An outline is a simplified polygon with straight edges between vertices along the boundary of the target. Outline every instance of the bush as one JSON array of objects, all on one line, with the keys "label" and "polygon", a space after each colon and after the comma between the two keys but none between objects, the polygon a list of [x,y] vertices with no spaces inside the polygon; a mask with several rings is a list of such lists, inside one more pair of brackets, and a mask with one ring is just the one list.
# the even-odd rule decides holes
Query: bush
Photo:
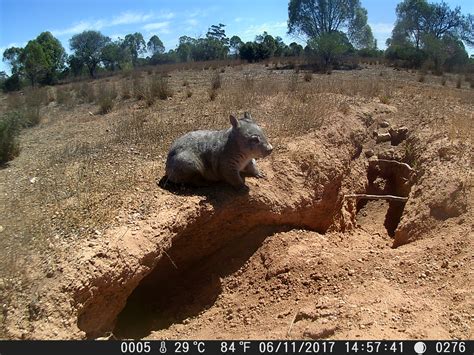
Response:
[{"label": "bush", "polygon": [[20,151],[19,144],[17,138],[20,128],[21,116],[17,111],[13,111],[5,114],[0,118],[0,164],[3,164],[11,160],[18,155]]},{"label": "bush", "polygon": [[216,89],[212,89],[212,87],[209,91],[209,97],[211,101],[214,101],[217,97],[218,92],[217,91]]},{"label": "bush", "polygon": [[402,61],[406,63],[405,65],[411,68],[419,68],[422,64],[427,58],[426,53],[421,50],[417,49],[411,45],[393,45],[386,49],[385,54],[386,58],[395,61]]},{"label": "bush", "polygon": [[168,98],[173,96],[173,92],[170,86],[167,78],[162,76],[155,76],[152,80],[150,84],[150,88],[149,90],[152,96],[157,97],[162,100],[164,100]]},{"label": "bush", "polygon": [[99,113],[101,114],[105,114],[109,113],[112,109],[114,105],[114,100],[117,96],[117,92],[114,85],[106,86],[108,85],[104,84],[103,85],[99,87],[97,98],[97,99],[99,106]]},{"label": "bush", "polygon": [[305,72],[304,76],[304,80],[307,82],[310,82],[312,79],[313,78],[312,73],[308,72]]},{"label": "bush", "polygon": [[72,92],[68,90],[63,86],[64,87],[58,87],[56,91],[56,100],[58,104],[63,105],[67,107],[72,107],[74,102],[74,98]]},{"label": "bush", "polygon": [[92,103],[95,101],[95,93],[94,86],[85,82],[83,82],[80,86],[78,91],[78,95],[82,100],[83,102]]},{"label": "bush", "polygon": [[20,77],[16,74],[11,76],[4,81],[2,85],[2,90],[5,92],[17,91],[21,89],[23,86]]},{"label": "bush", "polygon": [[133,93],[134,97],[138,100],[142,100],[146,98],[146,92],[145,88],[141,79],[141,77],[137,76],[136,75],[133,79],[132,88],[133,86]]},{"label": "bush", "polygon": [[218,73],[214,73],[214,74],[211,80],[211,90],[216,90],[222,87],[222,82],[221,75]]},{"label": "bush", "polygon": [[40,121],[40,110],[42,105],[45,105],[48,101],[48,97],[46,89],[31,89],[26,91],[25,92],[24,120],[24,126],[30,127],[37,125]]}]

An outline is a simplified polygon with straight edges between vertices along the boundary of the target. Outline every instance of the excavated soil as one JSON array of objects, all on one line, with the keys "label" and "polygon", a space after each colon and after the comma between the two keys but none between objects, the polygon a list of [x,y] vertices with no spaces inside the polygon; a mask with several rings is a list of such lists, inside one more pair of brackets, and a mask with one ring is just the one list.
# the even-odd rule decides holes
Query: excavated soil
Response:
[{"label": "excavated soil", "polygon": [[[222,184],[206,188],[183,188],[164,190],[153,181],[152,193],[144,197],[152,207],[147,215],[132,215],[125,209],[117,216],[117,221],[128,221],[66,248],[57,265],[55,275],[38,288],[33,300],[14,299],[6,314],[7,335],[12,338],[55,339],[77,339],[101,337],[163,339],[187,338],[192,339],[355,338],[382,339],[453,338],[472,339],[472,261],[472,209],[470,173],[472,146],[470,140],[456,139],[432,130],[428,118],[409,116],[410,110],[403,111],[403,103],[387,105],[375,100],[352,106],[348,114],[338,113],[330,117],[321,130],[290,139],[283,139],[272,155],[257,163],[267,176],[263,179],[247,178],[248,192],[238,192]],[[378,135],[403,126],[407,126],[407,137],[384,142],[378,141]],[[355,194],[396,196],[403,200],[374,200],[351,196]]]}]

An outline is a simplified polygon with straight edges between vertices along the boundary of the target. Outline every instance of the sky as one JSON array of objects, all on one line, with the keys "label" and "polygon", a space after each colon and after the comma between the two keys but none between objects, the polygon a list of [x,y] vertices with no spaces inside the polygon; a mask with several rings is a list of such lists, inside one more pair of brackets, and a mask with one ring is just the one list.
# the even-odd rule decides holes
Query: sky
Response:
[{"label": "sky", "polygon": [[[265,31],[274,36],[281,36],[286,44],[295,41],[304,44],[304,39],[287,35],[288,0],[193,0],[18,0],[0,0],[0,57],[6,48],[13,46],[24,47],[28,41],[35,38],[43,31],[49,31],[61,41],[66,51],[70,53],[69,40],[72,36],[85,30],[97,30],[113,39],[124,38],[126,34],[138,32],[142,33],[146,42],[155,33],[162,40],[167,50],[176,48],[180,36],[185,35],[196,38],[205,35],[209,27],[214,24],[223,23],[228,37],[238,35],[244,42],[254,40],[255,36]],[[385,48],[385,41],[390,35],[396,18],[395,7],[401,0],[361,0],[362,6],[368,10],[368,21],[380,48]],[[474,0],[445,0],[451,7],[460,6],[463,14],[474,13]],[[0,70],[6,70],[9,74],[9,69],[5,62],[0,62]],[[470,54],[474,53],[473,48],[467,48]]]}]

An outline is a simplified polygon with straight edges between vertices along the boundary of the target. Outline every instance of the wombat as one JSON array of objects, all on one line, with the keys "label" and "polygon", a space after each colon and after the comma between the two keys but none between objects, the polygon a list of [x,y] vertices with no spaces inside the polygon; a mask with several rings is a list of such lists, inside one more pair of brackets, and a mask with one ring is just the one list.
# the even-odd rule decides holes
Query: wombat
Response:
[{"label": "wombat", "polygon": [[167,157],[166,168],[167,181],[188,184],[196,186],[207,186],[211,182],[224,181],[238,189],[247,187],[240,173],[259,178],[265,176],[257,169],[255,158],[262,158],[268,156],[274,148],[268,142],[266,137],[262,130],[252,118],[247,111],[240,120],[230,114],[231,129],[217,131],[201,130],[188,133],[178,138],[172,145]]}]

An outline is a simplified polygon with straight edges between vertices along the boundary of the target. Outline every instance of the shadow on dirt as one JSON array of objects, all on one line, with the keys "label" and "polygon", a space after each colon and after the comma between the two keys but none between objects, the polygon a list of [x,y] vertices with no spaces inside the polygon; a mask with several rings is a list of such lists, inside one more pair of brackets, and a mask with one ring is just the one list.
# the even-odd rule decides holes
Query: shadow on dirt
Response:
[{"label": "shadow on dirt", "polygon": [[191,265],[177,265],[174,261],[180,252],[180,247],[171,247],[152,272],[144,278],[128,299],[126,306],[119,315],[114,331],[114,335],[119,338],[142,338],[148,335],[153,331],[167,328],[174,324],[183,323],[187,319],[198,315],[213,305],[222,291],[221,279],[239,270],[260,247],[266,238],[278,232],[290,230],[290,227],[263,226],[255,229],[241,238],[234,239],[212,255],[203,258]]}]

